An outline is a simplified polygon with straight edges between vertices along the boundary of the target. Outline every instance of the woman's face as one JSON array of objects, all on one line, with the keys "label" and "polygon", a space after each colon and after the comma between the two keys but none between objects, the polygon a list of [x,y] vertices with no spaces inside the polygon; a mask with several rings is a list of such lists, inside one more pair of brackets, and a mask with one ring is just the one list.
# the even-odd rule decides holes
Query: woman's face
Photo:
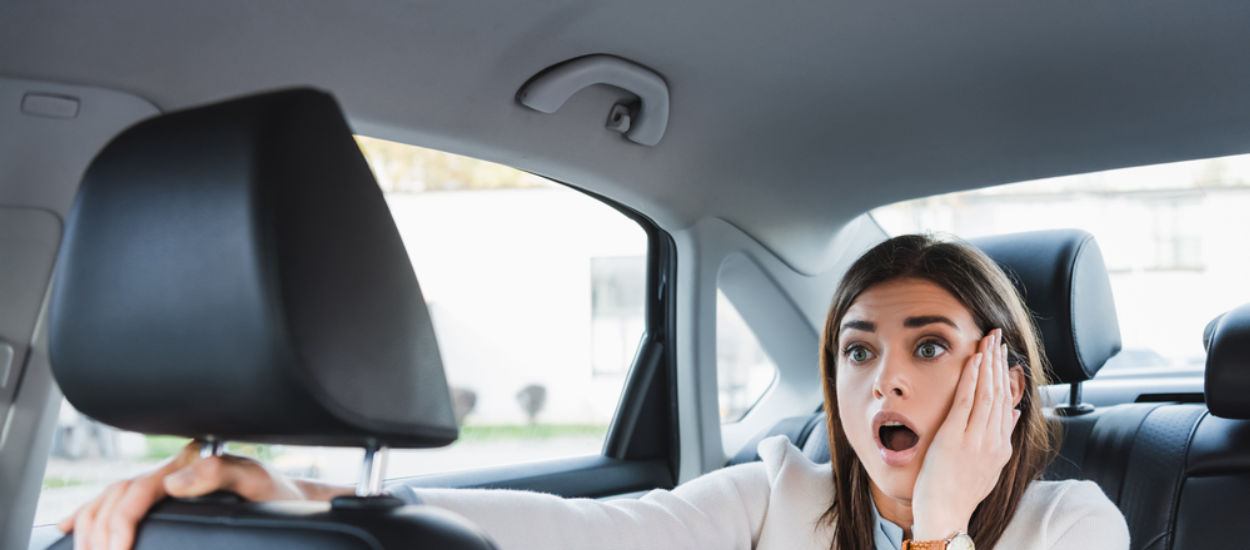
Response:
[{"label": "woman's face", "polygon": [[894,499],[909,501],[929,444],[949,411],[962,367],[976,351],[983,334],[973,321],[972,313],[944,289],[924,279],[906,278],[880,283],[861,293],[844,315],[839,331],[836,377],[837,400],[843,431],[877,490]]}]

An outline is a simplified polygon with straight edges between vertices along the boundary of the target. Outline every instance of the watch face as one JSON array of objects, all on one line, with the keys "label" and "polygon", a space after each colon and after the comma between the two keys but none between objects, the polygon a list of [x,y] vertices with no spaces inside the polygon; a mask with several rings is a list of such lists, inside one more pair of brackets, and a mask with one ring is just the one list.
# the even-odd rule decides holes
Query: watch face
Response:
[{"label": "watch face", "polygon": [[970,536],[966,534],[961,533],[952,538],[947,545],[947,550],[974,550],[974,545]]}]

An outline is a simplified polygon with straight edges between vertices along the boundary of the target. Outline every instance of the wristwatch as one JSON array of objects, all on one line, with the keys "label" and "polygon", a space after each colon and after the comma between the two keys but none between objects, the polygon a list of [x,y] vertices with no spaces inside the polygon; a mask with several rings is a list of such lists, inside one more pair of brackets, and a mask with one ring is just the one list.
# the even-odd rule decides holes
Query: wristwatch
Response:
[{"label": "wristwatch", "polygon": [[965,533],[960,532],[950,536],[945,539],[926,541],[918,541],[910,540],[904,541],[902,550],[974,550],[974,545],[973,541],[969,535]]}]

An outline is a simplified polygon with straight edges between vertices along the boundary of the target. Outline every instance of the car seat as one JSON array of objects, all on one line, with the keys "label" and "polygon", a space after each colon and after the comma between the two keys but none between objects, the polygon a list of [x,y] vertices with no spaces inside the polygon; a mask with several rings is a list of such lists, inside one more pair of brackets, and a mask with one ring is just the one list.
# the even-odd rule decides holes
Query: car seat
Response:
[{"label": "car seat", "polygon": [[[67,399],[84,414],[122,429],[207,440],[206,449],[219,449],[222,441],[365,447],[366,461],[357,495],[329,502],[247,503],[224,493],[190,501],[166,500],[153,508],[137,532],[136,549],[263,548],[416,548],[488,549],[494,546],[466,520],[448,512],[404,503],[380,492],[386,448],[442,446],[456,439],[457,428],[434,334],[417,280],[386,204],[333,97],[317,90],[294,88],[154,117],[122,132],[101,151],[86,171],[69,219],[56,270],[49,316],[49,346],[54,376]],[[71,548],[72,533],[52,548]]]}]

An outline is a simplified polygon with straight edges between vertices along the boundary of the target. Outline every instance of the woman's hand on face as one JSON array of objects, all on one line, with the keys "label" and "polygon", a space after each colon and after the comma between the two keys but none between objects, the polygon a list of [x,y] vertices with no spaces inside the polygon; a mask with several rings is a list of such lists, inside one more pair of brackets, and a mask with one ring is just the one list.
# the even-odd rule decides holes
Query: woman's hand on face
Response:
[{"label": "woman's hand on face", "polygon": [[246,499],[256,501],[279,500],[300,500],[324,496],[313,490],[320,486],[305,482],[296,482],[268,469],[261,463],[249,458],[231,455],[200,458],[200,443],[192,442],[175,456],[152,472],[112,484],[100,495],[57,524],[61,532],[75,531],[74,550],[126,550],[132,547],[136,526],[152,506],[165,497],[196,497],[220,490],[232,491]]},{"label": "woman's hand on face", "polygon": [[979,342],[978,350],[964,366],[949,413],[929,446],[913,492],[913,539],[918,540],[941,540],[956,531],[966,532],[970,518],[977,505],[993,490],[1012,453],[1011,436],[1020,413],[1013,408],[1007,349],[1001,342],[1001,329],[995,329]]}]

